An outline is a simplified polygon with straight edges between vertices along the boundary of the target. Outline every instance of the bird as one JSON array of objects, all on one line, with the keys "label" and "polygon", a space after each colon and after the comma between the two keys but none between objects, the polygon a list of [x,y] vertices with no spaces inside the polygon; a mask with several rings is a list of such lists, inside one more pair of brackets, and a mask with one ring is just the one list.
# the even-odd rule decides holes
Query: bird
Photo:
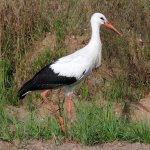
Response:
[{"label": "bird", "polygon": [[83,80],[89,75],[90,75],[93,70],[101,65],[102,51],[102,43],[100,37],[100,28],[102,25],[114,31],[120,35],[121,37],[122,35],[106,18],[102,13],[97,12],[92,15],[90,20],[92,33],[89,41],[86,46],[78,50],[73,53],[58,59],[55,61],[48,64],[38,72],[29,80],[25,83],[23,85],[18,92],[19,99],[23,99],[28,93],[36,91],[41,91],[41,96],[43,101],[47,106],[48,109],[57,117],[58,117],[61,127],[62,131],[66,131],[65,126],[63,118],[62,118],[56,110],[54,106],[50,103],[47,97],[49,89],[55,89],[64,87],[64,92],[67,99],[68,122],[71,126],[71,117],[72,99],[72,95],[77,84],[81,82]]}]

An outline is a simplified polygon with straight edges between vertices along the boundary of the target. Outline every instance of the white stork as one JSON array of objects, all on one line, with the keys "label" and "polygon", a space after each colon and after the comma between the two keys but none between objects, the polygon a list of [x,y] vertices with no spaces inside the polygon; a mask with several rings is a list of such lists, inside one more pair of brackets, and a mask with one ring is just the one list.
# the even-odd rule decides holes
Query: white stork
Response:
[{"label": "white stork", "polygon": [[56,110],[52,104],[48,101],[47,96],[49,89],[53,89],[60,88],[64,86],[65,88],[65,95],[67,96],[68,100],[67,105],[68,103],[68,114],[69,124],[71,124],[71,96],[74,90],[75,86],[92,72],[92,70],[100,66],[101,62],[102,50],[102,45],[100,37],[100,33],[99,31],[102,24],[106,27],[111,29],[121,35],[121,33],[109,23],[104,15],[100,13],[94,13],[91,18],[91,22],[92,32],[91,38],[88,44],[84,47],[71,54],[61,58],[54,62],[49,64],[46,66],[33,76],[33,78],[28,81],[20,88],[19,93],[19,98],[22,99],[26,96],[27,93],[34,91],[40,90],[44,90],[41,94],[42,100],[46,103],[48,107],[58,118],[59,119],[62,130],[65,131],[64,121],[63,119]]}]

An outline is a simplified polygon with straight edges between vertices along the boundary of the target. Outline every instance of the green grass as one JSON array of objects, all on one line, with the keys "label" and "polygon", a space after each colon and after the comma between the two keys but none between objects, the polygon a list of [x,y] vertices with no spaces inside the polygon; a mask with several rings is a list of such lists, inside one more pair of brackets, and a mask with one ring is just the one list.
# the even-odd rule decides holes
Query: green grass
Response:
[{"label": "green grass", "polygon": [[147,122],[138,121],[134,122],[129,122],[125,119],[121,119],[121,118],[114,116],[116,115],[112,112],[112,108],[111,104],[108,104],[108,105],[104,107],[98,106],[95,102],[90,104],[83,102],[77,107],[77,118],[75,123],[74,124],[73,131],[72,133],[75,139],[79,142],[89,145],[93,145],[98,143],[102,143],[114,141],[124,141],[141,142],[150,143],[150,139],[149,136],[150,132],[150,128],[147,123]]},{"label": "green grass", "polygon": [[121,138],[119,136],[120,134],[121,136],[124,129],[123,123],[124,124],[122,120],[118,118],[112,113],[111,106],[109,105],[105,107],[98,106],[96,103],[91,103],[90,105],[85,103],[81,103],[77,110],[77,121],[76,121],[73,129],[73,133],[75,137],[76,137],[78,141],[84,144],[92,145],[98,143],[102,143],[111,141],[118,140]]},{"label": "green grass", "polygon": [[75,94],[78,95],[79,99],[79,100],[83,101],[87,101],[91,100],[90,90],[88,86],[85,82],[82,82],[82,83],[78,85],[76,89]]},{"label": "green grass", "polygon": [[39,53],[41,54],[37,55],[37,56],[32,63],[32,67],[31,67],[33,70],[33,72],[37,72],[44,66],[48,64],[53,61],[54,57],[55,58],[54,54],[55,55],[54,53],[49,50],[51,49],[46,48],[42,50],[43,51]]},{"label": "green grass", "polygon": [[[18,145],[19,144],[22,142],[24,142],[30,139],[43,139],[47,140],[51,138],[52,139],[54,138],[52,137],[57,137],[62,134],[61,133],[60,127],[58,123],[58,120],[49,118],[49,117],[42,118],[42,121],[40,122],[36,115],[36,112],[33,112],[29,113],[28,119],[23,121],[19,121],[16,116],[12,116],[8,115],[5,111],[1,109],[1,117],[0,124],[1,122],[0,132],[1,130],[0,139],[2,140],[6,140],[12,143],[17,140],[19,141]],[[11,127],[13,128],[10,128]]]},{"label": "green grass", "polygon": [[[129,122],[126,120],[118,117],[113,113],[111,103],[103,107],[96,104],[96,102],[79,102],[76,106],[77,111],[76,114],[76,119],[72,125],[72,129],[69,133],[67,130],[65,134],[62,133],[57,119],[46,116],[40,120],[37,116],[37,110],[30,112],[27,119],[23,121],[19,121],[16,116],[12,116],[6,113],[4,109],[0,106],[0,116],[1,114],[0,122],[1,126],[0,127],[0,139],[9,141],[12,143],[19,145],[27,142],[32,139],[43,140],[54,139],[58,142],[59,140],[63,141],[63,137],[72,137],[74,141],[84,144],[89,145],[93,145],[98,143],[102,143],[114,141],[119,140],[117,141],[122,141],[127,140],[125,141],[139,142],[150,143],[150,138],[149,136],[150,132],[150,128],[146,122]],[[65,119],[65,120],[67,124],[67,119]]]},{"label": "green grass", "polygon": [[119,102],[123,102],[124,100],[137,101],[143,97],[144,95],[144,93],[143,86],[142,86],[138,88],[136,88],[132,87],[127,79],[120,76],[121,77],[118,77],[115,81],[114,79],[110,81],[107,81],[103,89],[103,97],[109,101]]}]

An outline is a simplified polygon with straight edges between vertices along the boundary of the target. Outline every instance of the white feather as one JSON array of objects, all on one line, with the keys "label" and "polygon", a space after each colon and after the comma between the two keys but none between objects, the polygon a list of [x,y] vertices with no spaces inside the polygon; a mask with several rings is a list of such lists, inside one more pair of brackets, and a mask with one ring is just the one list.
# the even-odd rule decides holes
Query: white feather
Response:
[{"label": "white feather", "polygon": [[84,76],[86,76],[91,72],[93,68],[95,68],[99,66],[101,61],[101,54],[100,52],[101,48],[100,41],[96,42],[98,43],[92,43],[91,45],[91,42],[85,47],[79,50],[74,53],[67,56],[61,58],[49,67],[56,73],[57,73],[62,76],[71,77],[76,77],[78,80],[82,78],[84,72]]},{"label": "white feather", "polygon": [[88,71],[90,67],[90,64],[88,60],[83,54],[81,55],[82,54],[78,55],[80,54],[77,55],[77,53],[73,53],[73,54],[66,56],[62,58],[61,58],[49,67],[53,69],[55,73],[57,73],[62,76],[71,77],[77,77],[75,78],[79,79],[84,75],[82,74],[88,72]]}]

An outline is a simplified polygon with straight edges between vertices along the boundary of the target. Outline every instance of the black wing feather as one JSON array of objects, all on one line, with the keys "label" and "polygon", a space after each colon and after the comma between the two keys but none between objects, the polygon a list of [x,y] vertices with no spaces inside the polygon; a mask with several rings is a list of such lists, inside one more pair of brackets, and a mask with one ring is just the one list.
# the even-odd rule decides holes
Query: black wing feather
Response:
[{"label": "black wing feather", "polygon": [[69,85],[74,83],[78,80],[74,77],[72,77],[60,76],[60,75],[55,73],[50,67],[51,64],[49,64],[46,66],[33,76],[33,78],[26,82],[20,89],[18,93],[19,93],[19,98],[22,99],[23,99],[28,91],[33,91],[40,90],[51,89],[58,88],[65,85]]}]

